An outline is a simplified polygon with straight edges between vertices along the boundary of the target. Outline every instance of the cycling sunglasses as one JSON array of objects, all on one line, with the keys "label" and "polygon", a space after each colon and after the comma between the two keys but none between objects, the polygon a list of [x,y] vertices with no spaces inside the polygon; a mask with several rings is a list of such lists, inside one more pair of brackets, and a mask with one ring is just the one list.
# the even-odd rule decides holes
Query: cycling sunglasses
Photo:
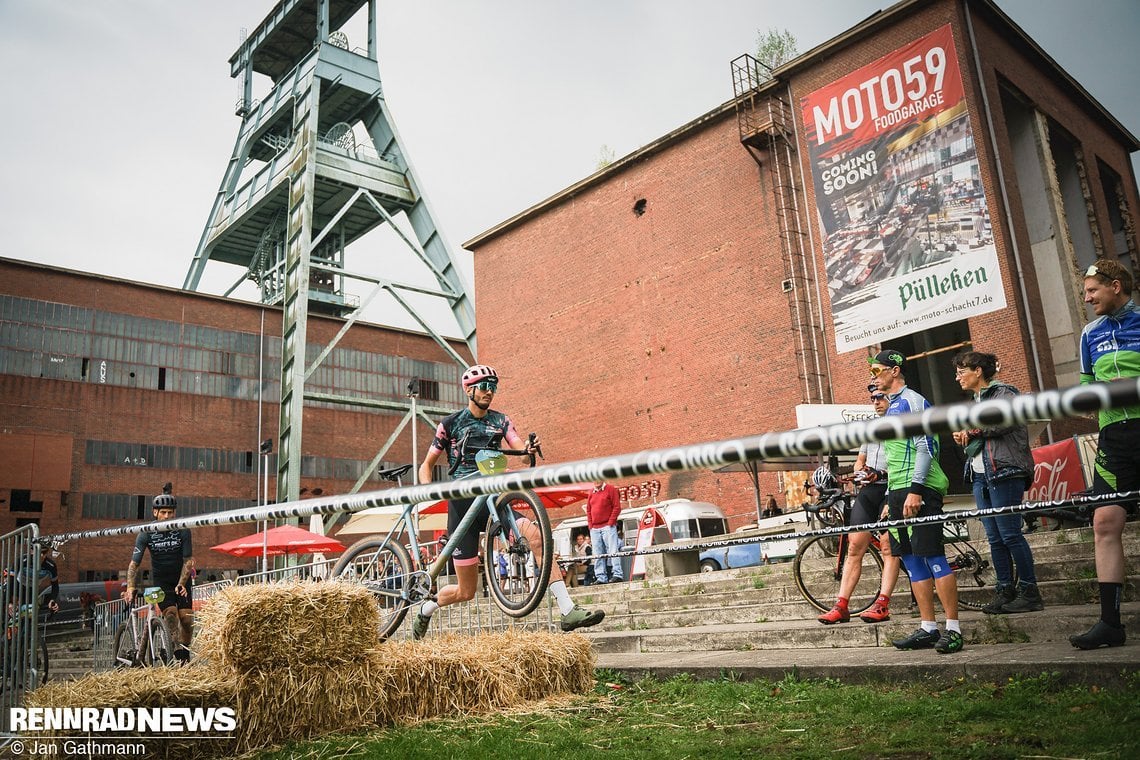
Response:
[{"label": "cycling sunglasses", "polygon": [[481,391],[488,392],[495,392],[497,389],[497,382],[490,380],[485,380],[475,383],[473,387]]}]

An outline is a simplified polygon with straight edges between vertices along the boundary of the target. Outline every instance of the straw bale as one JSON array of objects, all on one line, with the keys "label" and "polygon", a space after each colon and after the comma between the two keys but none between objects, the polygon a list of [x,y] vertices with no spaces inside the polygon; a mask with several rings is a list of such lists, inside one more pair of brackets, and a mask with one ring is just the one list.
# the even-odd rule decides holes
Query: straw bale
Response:
[{"label": "straw bale", "polygon": [[330,667],[357,662],[361,651],[377,646],[379,625],[379,611],[373,596],[361,586],[347,582],[293,582],[228,587],[217,592],[197,615],[200,630],[193,648],[197,654],[225,668],[243,672],[279,667],[286,663],[321,663]]},{"label": "straw bale", "polygon": [[381,725],[459,714],[494,711],[561,694],[588,692],[593,686],[594,657],[589,641],[580,635],[505,631],[476,637],[450,636],[420,642],[390,641],[372,656],[376,661],[373,673],[377,686],[387,690],[386,698],[378,704],[377,722]]},{"label": "straw bale", "polygon": [[[24,703],[29,707],[72,708],[96,707],[101,708],[138,707],[147,708],[170,707],[204,708],[237,707],[237,684],[232,676],[207,665],[180,668],[160,667],[92,673],[76,680],[50,682],[28,694]],[[197,739],[157,738],[144,733],[124,733],[113,736],[125,742],[143,742],[146,746],[146,757],[197,760],[208,758],[232,756],[237,748],[237,736],[212,739]],[[27,734],[26,739],[35,739],[46,745],[61,747],[54,739],[77,736],[75,731],[40,731]],[[100,733],[90,738],[105,741],[113,737]]]}]

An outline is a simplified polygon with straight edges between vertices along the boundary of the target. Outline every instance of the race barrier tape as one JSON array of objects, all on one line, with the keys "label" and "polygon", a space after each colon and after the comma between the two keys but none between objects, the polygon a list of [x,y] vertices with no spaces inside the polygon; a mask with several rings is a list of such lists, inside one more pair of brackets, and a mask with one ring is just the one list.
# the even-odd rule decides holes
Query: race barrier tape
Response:
[{"label": "race barrier tape", "polygon": [[968,402],[932,407],[921,412],[725,440],[652,450],[513,471],[503,474],[314,499],[142,524],[53,535],[57,542],[266,520],[356,512],[367,508],[454,499],[540,487],[619,479],[652,474],[713,468],[730,464],[772,458],[818,454],[836,450],[850,451],[865,443],[978,428],[1004,427],[1057,418],[1083,416],[1105,409],[1140,405],[1140,378],[1098,383],[974,403]]},{"label": "race barrier tape", "polygon": [[1110,505],[1140,499],[1140,491],[1129,491],[1059,500],[1036,502],[982,509],[958,509],[934,515],[918,516],[911,518],[847,525],[830,526],[803,531],[686,543],[681,545],[666,544],[635,550],[627,550],[606,554],[589,554],[588,560],[576,559],[560,559],[559,564],[563,565],[616,557],[657,554],[724,548],[759,543],[861,532],[877,532],[893,528],[950,522],[1009,514],[1049,514],[1057,510],[1090,505]]}]

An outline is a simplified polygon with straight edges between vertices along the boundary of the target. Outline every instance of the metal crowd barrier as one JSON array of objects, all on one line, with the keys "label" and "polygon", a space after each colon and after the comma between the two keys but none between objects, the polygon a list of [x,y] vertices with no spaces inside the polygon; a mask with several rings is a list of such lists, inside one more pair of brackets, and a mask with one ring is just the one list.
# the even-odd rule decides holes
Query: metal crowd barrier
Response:
[{"label": "metal crowd barrier", "polygon": [[40,642],[38,578],[40,566],[40,546],[34,542],[39,536],[38,527],[32,523],[0,537],[0,615],[3,621],[3,634],[0,638],[0,663],[2,667],[2,680],[0,684],[0,748],[15,738],[9,726],[10,708],[22,706],[26,692],[39,686],[42,664],[37,658]]}]

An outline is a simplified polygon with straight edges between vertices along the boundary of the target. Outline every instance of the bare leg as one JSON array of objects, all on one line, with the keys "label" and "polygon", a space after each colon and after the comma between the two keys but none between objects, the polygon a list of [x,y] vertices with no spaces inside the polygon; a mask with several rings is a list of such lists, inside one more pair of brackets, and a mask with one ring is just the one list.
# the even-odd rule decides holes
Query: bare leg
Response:
[{"label": "bare leg", "polygon": [[1125,579],[1125,561],[1122,542],[1122,535],[1126,519],[1126,511],[1118,505],[1107,505],[1096,509],[1093,516],[1095,559],[1098,581],[1102,583],[1123,583]]},{"label": "bare leg", "polygon": [[478,581],[478,563],[455,565],[455,570],[457,583],[447,585],[441,588],[437,595],[437,603],[441,607],[473,599],[476,592]]},{"label": "bare leg", "polygon": [[889,536],[885,531],[880,537],[879,543],[883,560],[883,566],[882,579],[879,594],[890,598],[896,586],[901,566],[901,560],[891,553]]},{"label": "bare leg", "polygon": [[839,596],[849,600],[861,577],[862,562],[871,540],[871,533],[863,532],[850,534],[847,556],[845,560],[840,587]]}]

